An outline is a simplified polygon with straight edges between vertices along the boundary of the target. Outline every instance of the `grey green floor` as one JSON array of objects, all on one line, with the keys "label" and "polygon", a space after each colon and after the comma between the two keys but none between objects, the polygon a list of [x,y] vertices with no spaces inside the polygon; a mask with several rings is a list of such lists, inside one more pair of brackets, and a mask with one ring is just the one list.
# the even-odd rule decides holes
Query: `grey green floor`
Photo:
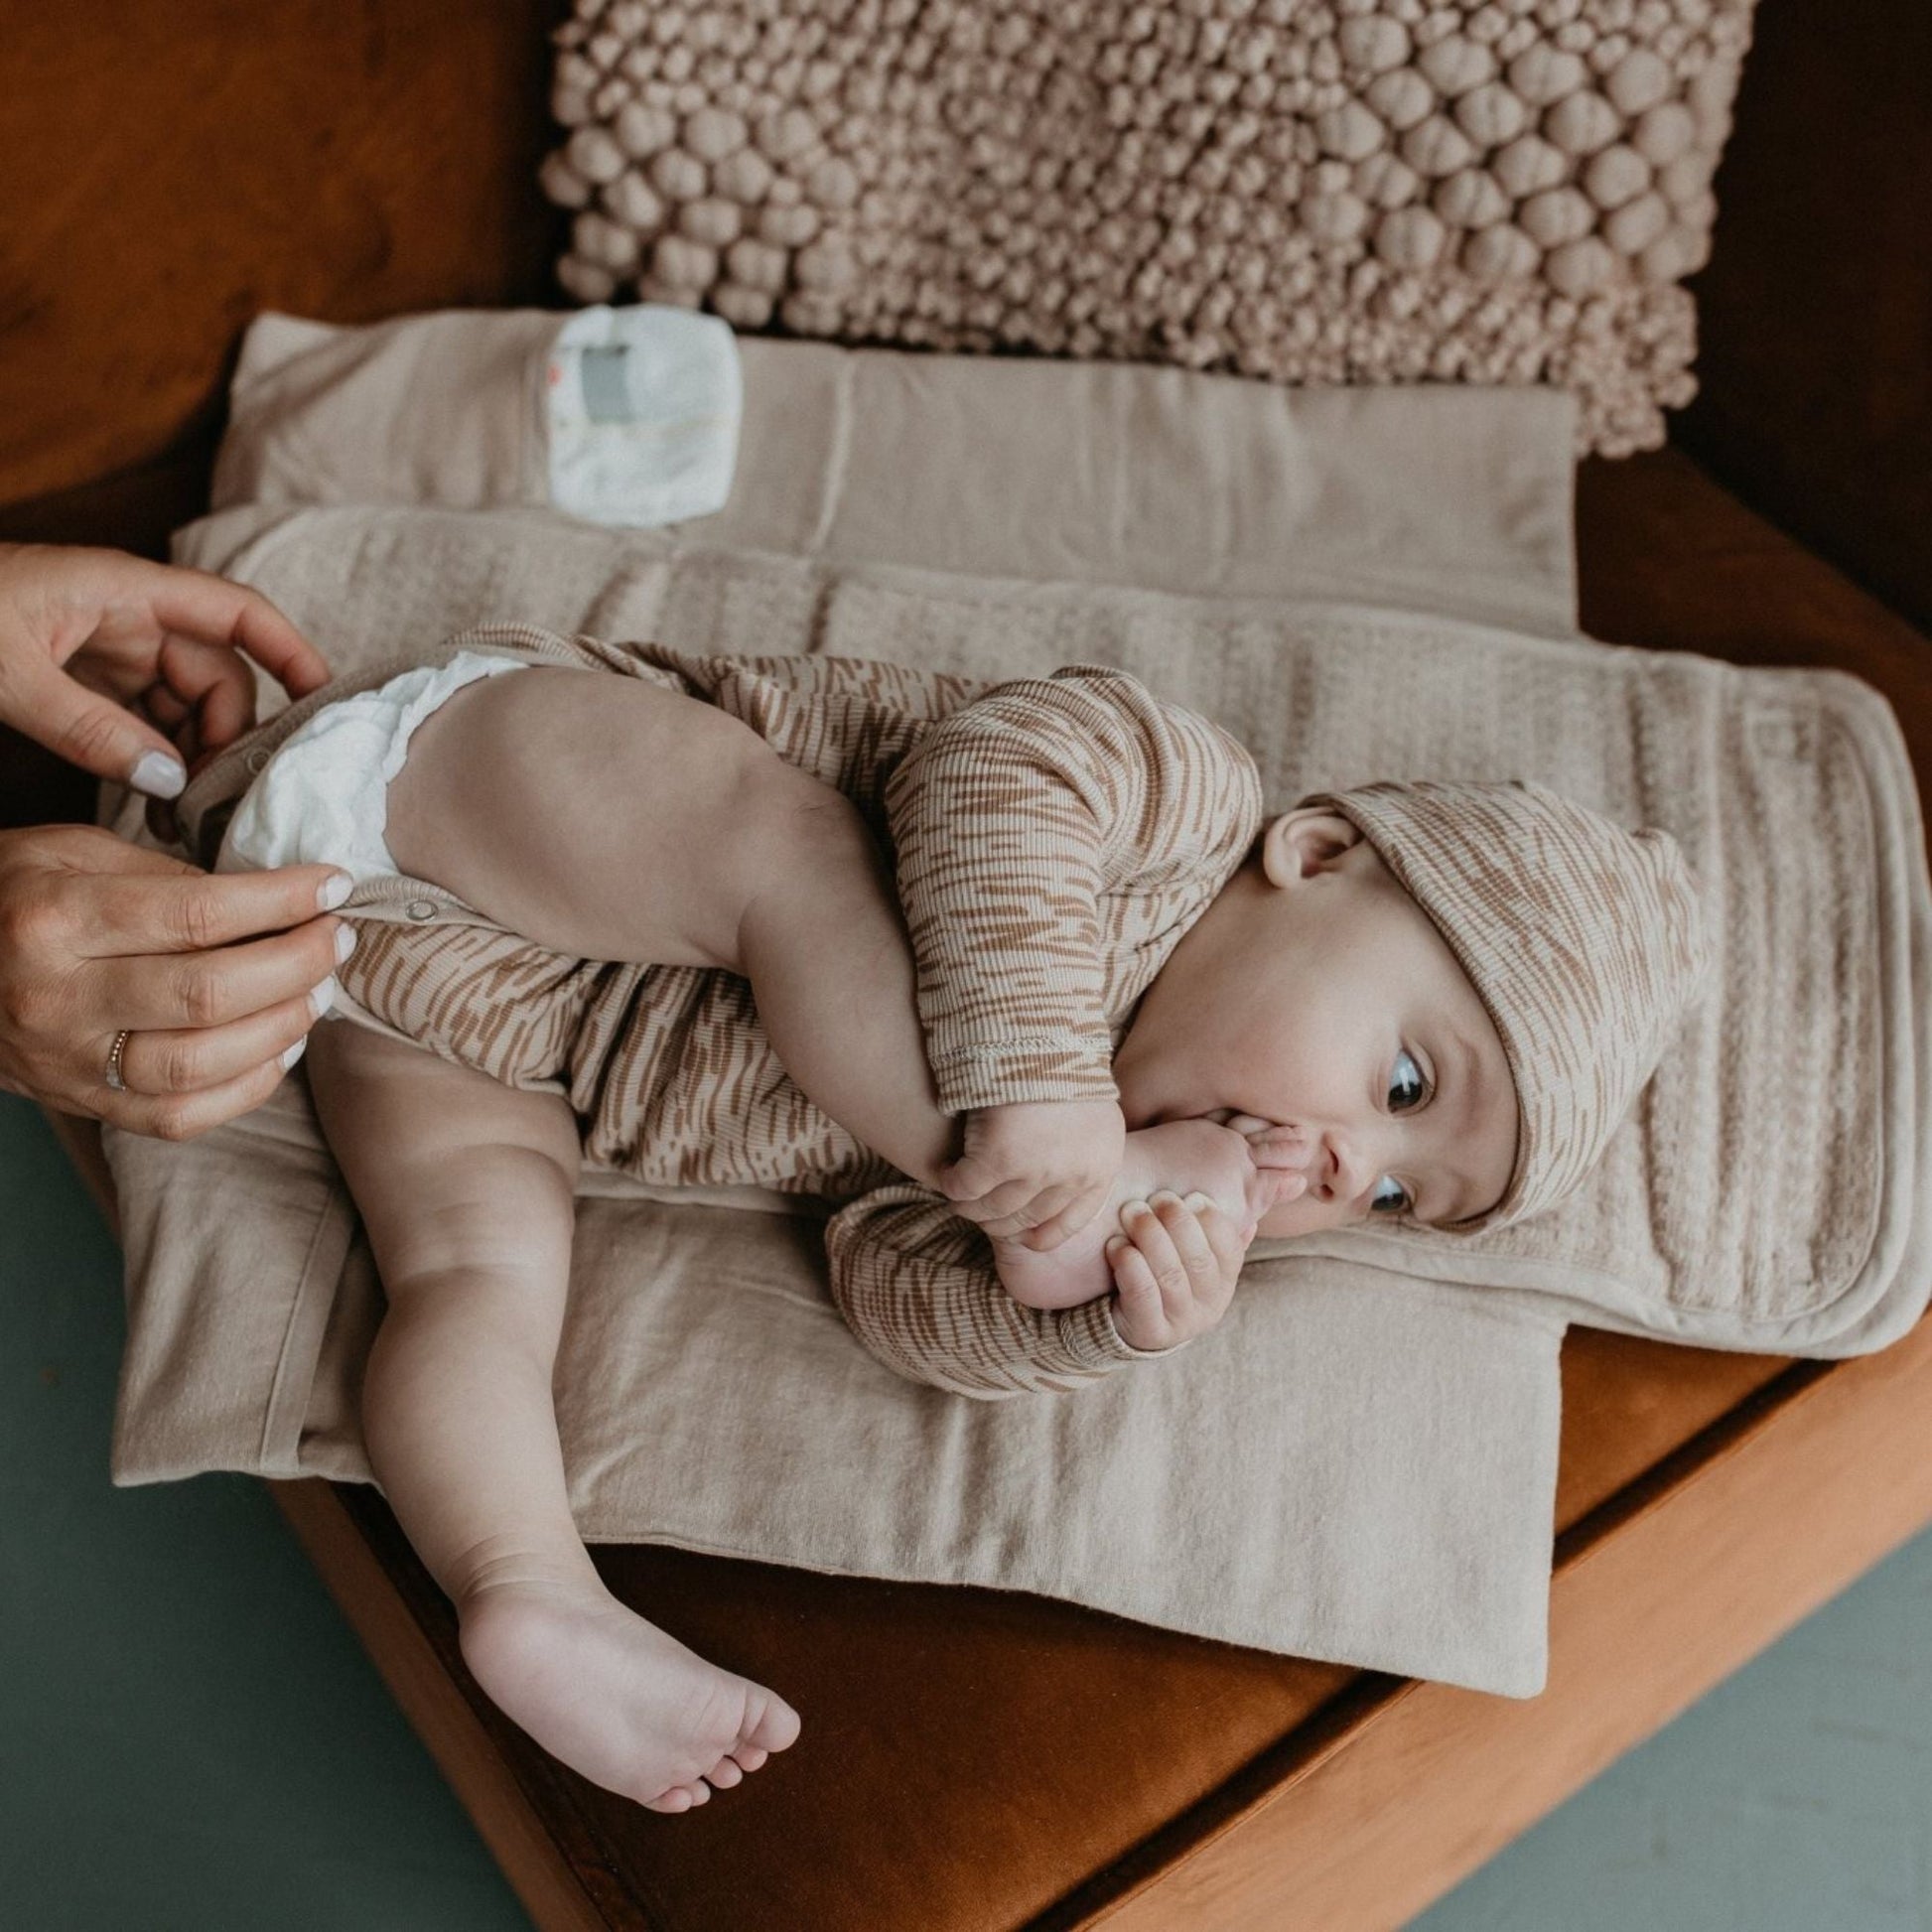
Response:
[{"label": "grey green floor", "polygon": [[[0,1928],[33,1932],[519,1932],[529,1923],[258,1485],[237,1476],[115,1491],[105,1476],[121,1320],[117,1254],[42,1120],[25,1104],[0,1095]],[[1932,1533],[1900,1552],[1591,1785],[1414,1923],[1431,1932],[1932,1932]]]}]

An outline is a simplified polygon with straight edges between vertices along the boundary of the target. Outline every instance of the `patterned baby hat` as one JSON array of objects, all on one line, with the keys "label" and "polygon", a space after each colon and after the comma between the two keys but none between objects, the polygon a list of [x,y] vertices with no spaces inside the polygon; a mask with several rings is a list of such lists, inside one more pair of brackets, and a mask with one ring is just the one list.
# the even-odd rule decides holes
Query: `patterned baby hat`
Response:
[{"label": "patterned baby hat", "polygon": [[1675,839],[1656,828],[1632,832],[1537,784],[1514,782],[1382,782],[1300,801],[1341,815],[1356,827],[1446,939],[1490,1017],[1503,1045],[1518,1101],[1519,1131],[1513,1174],[1500,1201],[1486,1213],[1452,1225],[1460,1233],[1507,1225],[1551,1206],[1571,1191],[1592,1167],[1701,991],[1711,962],[1696,890]]}]

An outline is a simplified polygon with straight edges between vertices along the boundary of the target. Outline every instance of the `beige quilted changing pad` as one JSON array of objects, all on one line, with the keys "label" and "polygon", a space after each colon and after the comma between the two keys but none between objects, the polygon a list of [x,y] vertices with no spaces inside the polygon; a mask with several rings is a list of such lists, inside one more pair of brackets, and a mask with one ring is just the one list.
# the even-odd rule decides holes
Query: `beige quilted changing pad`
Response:
[{"label": "beige quilted changing pad", "polygon": [[[1118,549],[1119,519],[1265,529],[1242,440],[1294,451],[1277,472],[1282,528],[1318,539],[1322,438],[1216,410],[1232,379],[1143,371],[1201,409],[1164,415],[1166,466],[1130,483],[1082,472],[1107,424],[1087,371],[1068,370],[1061,411],[1043,418],[1036,366],[926,362],[911,379],[941,392],[917,471],[944,471],[953,511],[934,525],[949,571],[916,568],[927,500],[897,484],[906,456],[859,429],[876,392],[887,412],[912,357],[798,348],[837,361],[827,409],[842,460],[747,469],[722,515],[671,533],[614,534],[524,510],[233,505],[184,534],[183,557],[261,584],[346,667],[491,616],[723,651],[823,650],[998,676],[1083,659],[1120,663],[1239,732],[1259,755],[1270,803],[1378,775],[1533,776],[1683,839],[1720,927],[1721,985],[1586,1195],[1541,1221],[1475,1242],[1376,1231],[1257,1249],[1227,1324],[1173,1360],[1062,1401],[974,1404],[897,1382],[844,1335],[822,1294],[814,1224],[778,1195],[694,1206],[602,1176],[586,1204],[559,1389],[574,1494],[587,1535],[669,1541],[824,1568],[1034,1588],[1208,1635],[1524,1695],[1541,1688],[1562,1325],[1572,1318],[1735,1347],[1835,1354],[1881,1345],[1925,1306],[1924,1046],[1914,1027],[1929,906],[1915,800],[1894,723],[1871,692],[1835,674],[1759,672],[1502,629],[1483,585],[1443,562],[1450,619],[1307,600],[1250,548],[1215,568],[1235,589],[1184,597],[1171,548]],[[216,1466],[364,1475],[352,1396],[379,1299],[298,1086],[266,1110],[188,1149],[110,1141],[128,1232],[131,1328],[114,1456],[117,1479],[137,1481]],[[1386,527],[1461,537],[1489,565],[1517,556],[1515,608],[1569,628],[1567,506],[1521,481],[1567,479],[1568,414],[1557,398],[1502,394],[1502,447],[1561,453],[1543,469],[1472,461],[1432,515],[1456,461],[1435,447],[1426,483],[1388,473]],[[747,368],[747,449],[797,419],[778,345]],[[998,578],[960,559],[1002,517],[1006,478],[1041,508]],[[818,476],[808,539],[786,555],[767,535],[798,502],[766,480]],[[895,528],[875,565],[831,555],[841,528]],[[1375,431],[1400,446],[1403,393],[1383,391]],[[241,1188],[250,1210],[211,1226],[206,1203]],[[710,548],[738,520],[767,547]],[[1348,502],[1341,523],[1360,537],[1374,494]]]}]

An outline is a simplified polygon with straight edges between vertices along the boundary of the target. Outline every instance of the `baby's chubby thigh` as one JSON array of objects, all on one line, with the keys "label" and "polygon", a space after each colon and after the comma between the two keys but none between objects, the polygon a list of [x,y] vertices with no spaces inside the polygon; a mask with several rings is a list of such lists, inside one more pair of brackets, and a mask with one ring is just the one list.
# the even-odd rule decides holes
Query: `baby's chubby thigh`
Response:
[{"label": "baby's chubby thigh", "polygon": [[735,966],[739,923],[763,867],[765,827],[800,778],[750,727],[700,700],[643,679],[566,667],[536,666],[466,685],[419,727],[387,794],[387,841],[401,871],[446,888],[501,925],[552,949],[582,958],[664,965]]}]

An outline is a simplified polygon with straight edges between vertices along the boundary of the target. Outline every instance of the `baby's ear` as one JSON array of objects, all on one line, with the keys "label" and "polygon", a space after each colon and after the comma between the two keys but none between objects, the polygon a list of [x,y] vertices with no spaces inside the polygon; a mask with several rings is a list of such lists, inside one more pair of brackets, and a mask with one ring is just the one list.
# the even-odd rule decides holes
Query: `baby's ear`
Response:
[{"label": "baby's ear", "polygon": [[1262,834],[1261,857],[1266,878],[1276,887],[1291,888],[1329,868],[1343,854],[1361,841],[1361,832],[1349,819],[1316,806],[1304,806],[1279,815],[1266,826]]}]

